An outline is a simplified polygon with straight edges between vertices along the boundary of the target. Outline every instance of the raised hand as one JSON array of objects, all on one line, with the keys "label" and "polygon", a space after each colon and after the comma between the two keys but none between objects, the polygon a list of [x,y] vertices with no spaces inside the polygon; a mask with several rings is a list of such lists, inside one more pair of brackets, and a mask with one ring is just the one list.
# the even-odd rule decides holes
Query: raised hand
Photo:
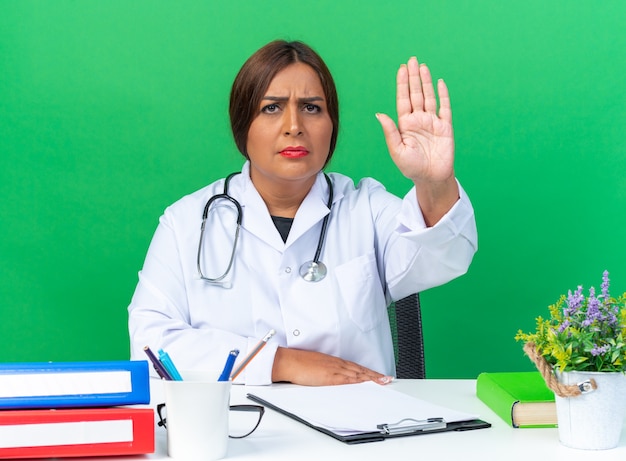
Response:
[{"label": "raised hand", "polygon": [[458,198],[458,189],[454,175],[454,140],[452,124],[452,115],[448,90],[443,80],[439,80],[437,87],[440,107],[437,112],[437,103],[430,71],[425,64],[420,65],[414,56],[397,71],[397,103],[398,125],[386,114],[376,114],[382,127],[390,154],[394,162],[403,174],[415,183],[419,202],[428,224],[432,225],[446,213]]}]

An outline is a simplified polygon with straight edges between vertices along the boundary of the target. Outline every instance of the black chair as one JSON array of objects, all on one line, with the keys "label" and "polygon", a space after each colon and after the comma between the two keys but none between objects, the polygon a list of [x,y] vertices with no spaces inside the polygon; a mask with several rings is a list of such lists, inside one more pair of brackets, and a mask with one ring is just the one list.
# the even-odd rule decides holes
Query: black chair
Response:
[{"label": "black chair", "polygon": [[393,303],[388,307],[396,360],[396,370],[397,378],[409,379],[423,379],[426,377],[424,347],[419,294],[415,293]]}]

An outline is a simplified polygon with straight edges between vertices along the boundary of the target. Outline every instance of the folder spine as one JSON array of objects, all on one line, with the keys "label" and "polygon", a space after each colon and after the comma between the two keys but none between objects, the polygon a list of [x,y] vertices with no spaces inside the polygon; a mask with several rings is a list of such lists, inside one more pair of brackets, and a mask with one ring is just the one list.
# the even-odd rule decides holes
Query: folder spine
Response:
[{"label": "folder spine", "polygon": [[[19,444],[12,443],[2,436],[4,443],[0,444],[0,459],[45,458],[60,458],[64,457],[128,455],[153,453],[155,445],[154,424],[154,413],[153,409],[126,407],[122,408],[64,409],[58,410],[7,410],[0,412],[0,433],[7,432],[16,426],[20,427],[27,426],[27,439]],[[113,421],[130,422],[132,426],[132,435],[126,440],[89,443],[89,441],[79,441],[69,444],[47,445],[38,444],[39,437],[56,424],[73,423],[89,424],[103,421]]]},{"label": "folder spine", "polygon": [[[28,409],[51,408],[94,407],[104,407],[139,404],[148,404],[150,400],[148,361],[103,361],[101,362],[44,362],[22,363],[0,363],[0,389],[4,389],[5,393],[0,393],[0,409]],[[77,391],[73,390],[77,376],[106,382],[106,373],[118,373],[129,374],[130,386],[118,392],[113,391],[101,392]],[[40,391],[35,394],[29,394],[28,386],[29,382],[35,383],[39,386],[46,382],[46,377],[54,375],[63,390],[48,394]],[[12,393],[5,390],[10,388],[17,389]]]}]

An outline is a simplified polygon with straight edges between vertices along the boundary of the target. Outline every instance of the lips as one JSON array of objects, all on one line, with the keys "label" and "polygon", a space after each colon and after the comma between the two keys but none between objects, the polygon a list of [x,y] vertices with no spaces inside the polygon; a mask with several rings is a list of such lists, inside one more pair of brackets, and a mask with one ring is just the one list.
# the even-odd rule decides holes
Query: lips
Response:
[{"label": "lips", "polygon": [[309,152],[306,148],[301,146],[293,147],[290,146],[285,148],[279,152],[281,156],[291,158],[296,158],[303,157],[309,154]]}]

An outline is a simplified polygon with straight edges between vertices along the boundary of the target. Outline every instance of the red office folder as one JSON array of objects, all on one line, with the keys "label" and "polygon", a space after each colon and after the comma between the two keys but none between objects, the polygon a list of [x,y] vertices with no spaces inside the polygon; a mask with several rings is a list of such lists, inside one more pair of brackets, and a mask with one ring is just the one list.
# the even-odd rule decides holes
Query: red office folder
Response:
[{"label": "red office folder", "polygon": [[154,413],[153,409],[127,407],[107,408],[57,409],[39,410],[0,410],[0,459],[11,458],[40,458],[145,454],[154,452]]}]

